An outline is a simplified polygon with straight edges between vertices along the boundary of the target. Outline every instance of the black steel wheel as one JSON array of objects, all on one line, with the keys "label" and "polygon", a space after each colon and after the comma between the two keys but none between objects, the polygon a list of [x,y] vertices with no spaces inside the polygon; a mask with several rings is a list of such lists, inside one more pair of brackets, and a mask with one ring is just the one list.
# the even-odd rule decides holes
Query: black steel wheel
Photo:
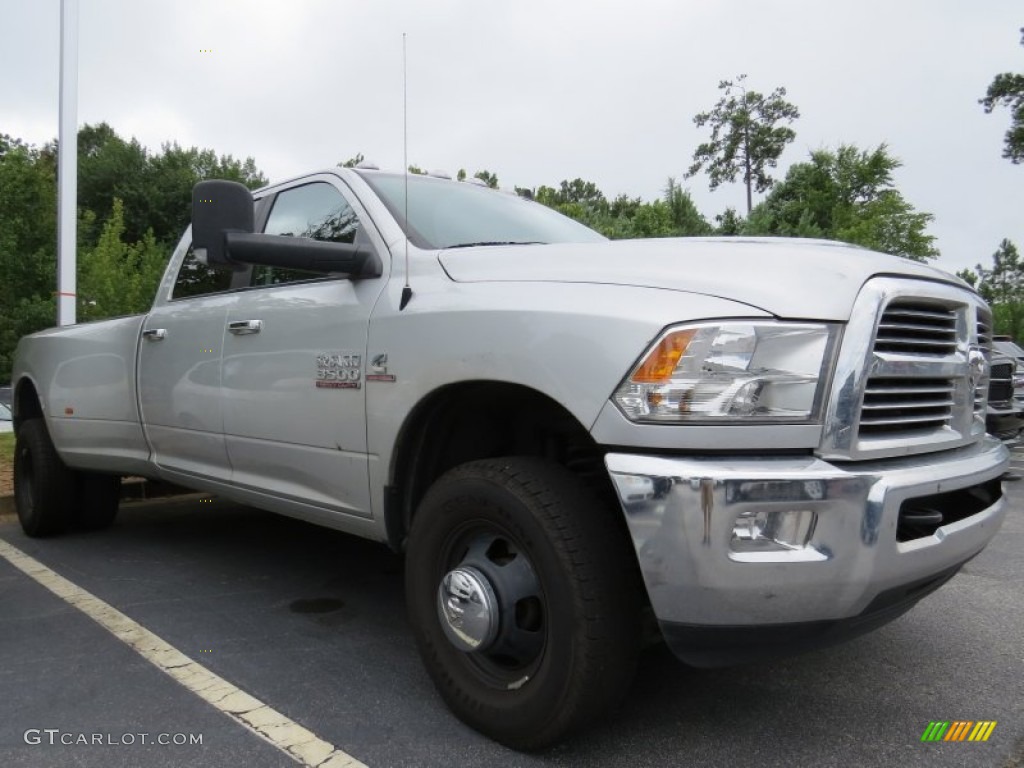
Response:
[{"label": "black steel wheel", "polygon": [[64,464],[54,448],[43,418],[31,418],[21,424],[17,432],[14,460],[14,486],[16,510],[23,530],[29,537],[40,537],[58,535],[67,529],[73,517],[76,483],[76,474]]},{"label": "black steel wheel", "polygon": [[639,611],[635,560],[624,527],[574,475],[559,467],[531,457],[475,461],[448,472],[428,491],[415,516],[408,540],[406,587],[409,612],[420,651],[428,671],[446,703],[460,719],[490,737],[515,749],[540,749],[594,720],[620,701],[633,677],[639,645]]}]

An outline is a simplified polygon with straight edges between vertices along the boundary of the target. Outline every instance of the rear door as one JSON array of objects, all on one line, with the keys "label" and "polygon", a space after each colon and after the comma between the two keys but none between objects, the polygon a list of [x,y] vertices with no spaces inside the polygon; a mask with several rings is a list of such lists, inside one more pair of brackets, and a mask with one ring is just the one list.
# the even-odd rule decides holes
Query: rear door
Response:
[{"label": "rear door", "polygon": [[[231,473],[223,433],[221,382],[221,355],[228,306],[236,299],[231,290],[234,273],[210,268],[195,259],[189,248],[183,260],[168,301],[156,305],[144,321],[139,352],[138,376],[140,408],[145,432],[156,464],[165,470],[228,481]],[[187,238],[178,248],[188,248]]]},{"label": "rear door", "polygon": [[[384,275],[378,277],[350,279],[261,266],[252,267],[248,288],[236,294],[225,319],[223,367],[224,427],[227,449],[235,485],[332,511],[369,517],[364,376],[369,316],[386,280],[388,260],[377,237]],[[278,191],[271,201],[264,232],[340,242],[370,242],[366,213],[339,178],[326,173]]]}]

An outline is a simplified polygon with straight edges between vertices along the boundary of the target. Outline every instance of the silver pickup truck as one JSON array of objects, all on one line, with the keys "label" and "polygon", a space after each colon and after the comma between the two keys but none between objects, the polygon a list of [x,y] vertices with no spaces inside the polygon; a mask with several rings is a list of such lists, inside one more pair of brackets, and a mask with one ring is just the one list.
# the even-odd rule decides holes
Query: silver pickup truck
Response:
[{"label": "silver pickup truck", "polygon": [[612,708],[628,687],[640,648],[656,632],[684,662],[706,667],[780,655],[857,635],[898,616],[951,577],[994,536],[1005,513],[1000,480],[1008,464],[1007,450],[984,431],[992,323],[990,311],[970,288],[944,271],[832,242],[771,239],[672,239],[612,242],[541,205],[469,183],[366,169],[331,169],[252,192],[227,181],[202,182],[194,189],[192,226],[176,247],[149,313],[41,332],[20,341],[14,375],[16,504],[24,531],[36,537],[113,522],[122,475],[156,478],[383,542],[406,553],[407,610],[425,665],[446,702],[463,721],[507,745],[540,749]]}]

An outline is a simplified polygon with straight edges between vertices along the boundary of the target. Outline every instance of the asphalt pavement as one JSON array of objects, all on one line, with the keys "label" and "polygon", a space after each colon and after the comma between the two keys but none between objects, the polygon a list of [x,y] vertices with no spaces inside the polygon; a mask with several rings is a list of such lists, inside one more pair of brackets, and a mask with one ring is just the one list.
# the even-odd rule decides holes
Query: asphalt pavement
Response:
[{"label": "asphalt pavement", "polygon": [[[645,653],[634,687],[615,718],[543,754],[526,755],[506,750],[467,728],[448,713],[421,667],[404,611],[401,559],[385,547],[252,509],[196,496],[126,504],[116,525],[108,531],[43,540],[26,539],[11,517],[0,518],[0,537],[219,676],[368,766],[729,766],[953,766],[1024,768],[1024,483],[1006,485],[1012,506],[1000,535],[952,581],[891,625],[847,644],[771,663],[715,670],[689,670],[659,646]],[[0,556],[0,766],[295,766],[286,754],[164,673],[95,621]],[[985,743],[922,743],[924,729],[935,720],[992,720],[998,723]]]}]

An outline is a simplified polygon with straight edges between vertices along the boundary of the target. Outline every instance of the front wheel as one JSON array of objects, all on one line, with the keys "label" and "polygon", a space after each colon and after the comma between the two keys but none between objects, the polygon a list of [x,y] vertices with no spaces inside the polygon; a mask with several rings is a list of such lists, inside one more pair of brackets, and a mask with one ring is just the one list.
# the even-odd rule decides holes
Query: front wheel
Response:
[{"label": "front wheel", "polygon": [[419,648],[428,671],[447,704],[460,719],[490,737],[515,749],[542,748],[606,712],[622,698],[633,676],[639,644],[639,607],[635,588],[635,564],[625,531],[580,481],[564,469],[531,457],[476,461],[449,471],[428,491],[414,519],[409,537],[406,578],[408,608]]}]

